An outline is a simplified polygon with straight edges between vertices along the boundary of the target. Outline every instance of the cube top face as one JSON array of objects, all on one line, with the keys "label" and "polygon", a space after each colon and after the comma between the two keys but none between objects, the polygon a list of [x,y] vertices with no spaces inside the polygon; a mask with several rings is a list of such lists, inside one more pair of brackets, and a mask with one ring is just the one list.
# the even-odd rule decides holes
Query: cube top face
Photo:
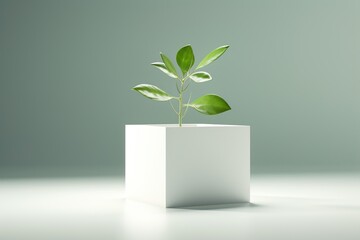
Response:
[{"label": "cube top face", "polygon": [[241,125],[186,124],[182,128],[175,124],[169,125],[158,124],[160,125],[126,125],[126,187],[128,197],[153,203],[166,207],[173,207],[244,202],[249,201],[250,167],[250,127]]},{"label": "cube top face", "polygon": [[201,128],[208,127],[206,128],[217,127],[249,127],[251,126],[243,125],[231,125],[213,124],[183,124],[182,127],[178,127],[180,126],[177,124],[129,124],[125,126],[127,127],[130,126],[134,127],[136,126],[147,127],[151,127],[168,128],[181,128],[179,129],[186,128]]}]

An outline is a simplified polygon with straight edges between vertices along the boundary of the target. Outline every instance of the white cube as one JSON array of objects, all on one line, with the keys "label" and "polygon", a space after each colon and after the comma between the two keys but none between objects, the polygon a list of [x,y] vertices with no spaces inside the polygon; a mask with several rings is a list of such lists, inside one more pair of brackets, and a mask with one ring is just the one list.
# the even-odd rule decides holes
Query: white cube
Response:
[{"label": "white cube", "polygon": [[234,125],[188,124],[181,127],[174,125],[126,125],[126,148],[125,175],[126,194],[129,199],[144,201],[166,207],[175,207],[231,203],[248,202],[250,197],[250,126]]}]

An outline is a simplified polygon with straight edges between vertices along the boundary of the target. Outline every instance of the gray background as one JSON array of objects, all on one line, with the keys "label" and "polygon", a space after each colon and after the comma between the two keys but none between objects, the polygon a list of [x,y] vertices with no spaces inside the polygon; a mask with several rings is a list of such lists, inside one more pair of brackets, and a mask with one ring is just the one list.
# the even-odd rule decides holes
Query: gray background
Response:
[{"label": "gray background", "polygon": [[197,62],[210,51],[223,44],[230,44],[228,52],[219,60],[206,68],[213,76],[213,81],[192,86],[193,97],[208,93],[216,93],[224,97],[232,107],[232,111],[213,117],[201,115],[191,110],[184,122],[196,123],[250,124],[252,128],[252,173],[271,172],[347,171],[360,169],[360,66],[360,1],[288,1],[253,1],[164,1],[66,1],[38,0],[26,1],[0,0],[0,177],[65,176],[103,176],[124,174],[124,125],[138,123],[176,123],[177,119],[168,104],[149,101],[129,89],[138,83],[152,83],[175,94],[174,81],[150,66],[151,62],[160,60],[159,51],[164,52],[173,59],[178,49],[186,44],[192,44]]}]

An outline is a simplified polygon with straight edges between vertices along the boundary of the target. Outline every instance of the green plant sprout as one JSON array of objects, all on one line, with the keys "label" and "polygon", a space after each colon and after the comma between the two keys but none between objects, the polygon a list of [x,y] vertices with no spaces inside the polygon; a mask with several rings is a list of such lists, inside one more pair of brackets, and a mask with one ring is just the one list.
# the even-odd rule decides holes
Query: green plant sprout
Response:
[{"label": "green plant sprout", "polygon": [[[213,78],[211,76],[208,72],[202,71],[197,71],[197,70],[206,66],[214,61],[224,54],[229,47],[228,44],[217,48],[204,57],[194,70],[191,70],[195,62],[195,59],[191,45],[186,45],[177,52],[176,61],[182,73],[181,77],[178,73],[176,68],[168,57],[161,52],[160,55],[163,62],[155,62],[151,64],[172,78],[176,79],[176,88],[179,94],[178,97],[170,95],[156,86],[148,84],[140,84],[132,88],[134,90],[148,98],[157,101],[169,101],[172,108],[178,116],[178,123],[181,128],[183,120],[189,107],[194,109],[203,114],[210,115],[220,114],[231,109],[228,103],[224,99],[219,96],[214,94],[210,94],[202,96],[190,103],[191,93],[187,103],[183,102],[184,98],[184,94],[192,81],[196,83],[201,83],[209,81]],[[171,101],[175,99],[178,103],[178,109],[177,111]]]}]

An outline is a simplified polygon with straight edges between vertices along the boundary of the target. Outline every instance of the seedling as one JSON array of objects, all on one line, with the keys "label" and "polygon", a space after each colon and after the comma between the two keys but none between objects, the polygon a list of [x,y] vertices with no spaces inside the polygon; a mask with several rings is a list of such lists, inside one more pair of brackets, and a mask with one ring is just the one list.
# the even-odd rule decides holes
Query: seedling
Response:
[{"label": "seedling", "polygon": [[[191,82],[200,83],[206,82],[212,80],[211,75],[207,72],[198,70],[208,65],[220,57],[228,49],[229,45],[222,46],[217,48],[204,57],[200,62],[195,69],[191,69],[195,63],[195,59],[191,45],[186,45],[177,52],[176,61],[182,73],[180,76],[171,60],[165,54],[161,53],[160,54],[162,62],[155,62],[151,64],[172,78],[176,79],[176,88],[178,92],[179,96],[172,96],[156,86],[148,84],[140,84],[132,88],[134,90],[148,98],[157,101],[168,101],[174,111],[178,116],[178,123],[181,128],[183,120],[189,107],[194,109],[203,114],[210,115],[214,115],[222,113],[231,109],[228,103],[220,96],[213,94],[204,95],[191,102],[191,94],[186,104],[183,102],[184,98],[184,94],[188,89]],[[178,110],[176,110],[172,102],[174,99],[178,104]]]}]

